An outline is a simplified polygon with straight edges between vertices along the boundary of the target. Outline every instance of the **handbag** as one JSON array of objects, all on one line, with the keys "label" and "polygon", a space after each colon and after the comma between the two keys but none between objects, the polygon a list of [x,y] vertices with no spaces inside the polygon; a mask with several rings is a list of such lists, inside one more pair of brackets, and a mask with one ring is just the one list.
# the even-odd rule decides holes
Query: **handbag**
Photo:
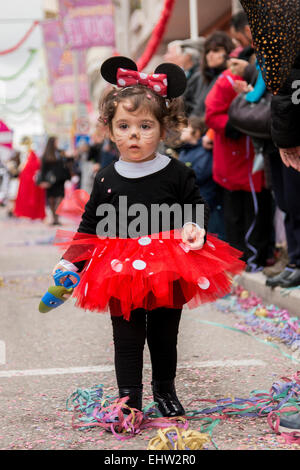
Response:
[{"label": "handbag", "polygon": [[46,182],[51,184],[52,185],[56,182],[56,178],[55,174],[51,171],[46,172],[46,173],[44,176],[41,170],[38,170],[35,175],[34,178],[35,183],[36,185],[40,185],[42,182]]},{"label": "handbag", "polygon": [[233,100],[229,109],[228,113],[231,124],[239,131],[251,137],[263,139],[271,139],[271,108],[272,94],[266,91],[262,98],[257,103],[249,103],[245,98],[247,93],[241,93]]}]

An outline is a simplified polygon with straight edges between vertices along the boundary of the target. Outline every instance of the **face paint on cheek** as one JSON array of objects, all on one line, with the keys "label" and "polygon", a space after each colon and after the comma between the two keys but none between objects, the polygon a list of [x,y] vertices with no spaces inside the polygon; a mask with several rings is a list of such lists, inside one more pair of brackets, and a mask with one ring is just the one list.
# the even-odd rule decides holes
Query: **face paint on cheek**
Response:
[{"label": "face paint on cheek", "polygon": [[155,140],[160,137],[159,136],[157,132],[153,131],[143,134],[143,140],[148,143],[150,143],[150,142]]}]

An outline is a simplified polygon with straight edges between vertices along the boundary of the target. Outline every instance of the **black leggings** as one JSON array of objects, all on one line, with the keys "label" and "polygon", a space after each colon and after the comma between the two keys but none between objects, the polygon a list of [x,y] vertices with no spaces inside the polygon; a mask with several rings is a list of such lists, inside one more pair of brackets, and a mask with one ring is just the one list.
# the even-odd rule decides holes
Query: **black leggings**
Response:
[{"label": "black leggings", "polygon": [[113,328],[113,333],[115,352],[115,367],[118,387],[134,387],[142,384],[143,357],[143,353],[146,337],[150,353],[152,365],[152,376],[153,380],[172,380],[176,377],[177,357],[177,338],[182,309],[175,309],[159,308],[148,312],[143,309],[137,309],[131,312],[131,317],[130,321],[124,320],[123,317],[111,316]]}]

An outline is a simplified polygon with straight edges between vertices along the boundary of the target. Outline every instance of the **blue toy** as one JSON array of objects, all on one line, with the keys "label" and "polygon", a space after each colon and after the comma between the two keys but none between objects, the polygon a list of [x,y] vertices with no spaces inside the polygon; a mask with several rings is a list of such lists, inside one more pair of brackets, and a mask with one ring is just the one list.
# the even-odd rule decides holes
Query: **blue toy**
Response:
[{"label": "blue toy", "polygon": [[[55,286],[49,287],[47,292],[42,298],[39,305],[39,311],[42,313],[46,313],[53,309],[58,307],[64,303],[71,295],[75,287],[79,284],[80,280],[80,276],[75,272],[69,271],[56,270],[55,274],[53,275]],[[77,280],[77,282],[73,283],[69,276],[74,276]],[[67,277],[62,285],[60,281],[61,277]]]}]

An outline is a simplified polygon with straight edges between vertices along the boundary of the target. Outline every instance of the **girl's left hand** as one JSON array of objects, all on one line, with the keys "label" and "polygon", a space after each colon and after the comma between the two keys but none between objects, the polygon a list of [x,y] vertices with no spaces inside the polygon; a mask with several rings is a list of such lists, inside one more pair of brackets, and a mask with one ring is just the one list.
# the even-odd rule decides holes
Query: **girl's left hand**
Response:
[{"label": "girl's left hand", "polygon": [[194,250],[198,250],[202,248],[204,244],[204,240],[205,236],[206,233],[204,229],[202,229],[191,223],[187,223],[183,228],[182,233],[182,241],[186,244],[187,244],[190,249]]}]

